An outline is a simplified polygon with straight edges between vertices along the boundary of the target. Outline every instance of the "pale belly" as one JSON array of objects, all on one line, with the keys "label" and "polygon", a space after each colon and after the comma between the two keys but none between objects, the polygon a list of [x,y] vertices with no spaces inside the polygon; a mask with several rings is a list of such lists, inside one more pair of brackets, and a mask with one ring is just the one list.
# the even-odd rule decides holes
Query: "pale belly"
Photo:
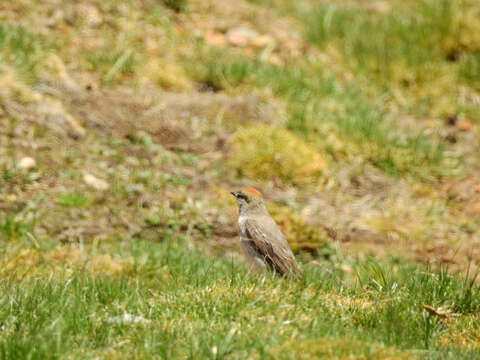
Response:
[{"label": "pale belly", "polygon": [[264,259],[262,255],[258,253],[254,245],[252,240],[249,240],[245,226],[245,217],[239,215],[238,222],[238,227],[240,239],[241,239],[240,244],[244,254],[247,260],[247,262],[251,270],[258,271],[264,271],[267,266]]},{"label": "pale belly", "polygon": [[252,241],[250,240],[244,240],[242,239],[240,243],[242,249],[247,260],[248,264],[252,271],[253,270],[258,271],[262,271],[266,268],[266,264],[262,255],[258,253],[254,247],[252,245]]},{"label": "pale belly", "polygon": [[238,221],[238,226],[239,236],[245,238],[247,238],[248,237],[246,232],[245,223],[245,217],[243,216],[239,216]]}]

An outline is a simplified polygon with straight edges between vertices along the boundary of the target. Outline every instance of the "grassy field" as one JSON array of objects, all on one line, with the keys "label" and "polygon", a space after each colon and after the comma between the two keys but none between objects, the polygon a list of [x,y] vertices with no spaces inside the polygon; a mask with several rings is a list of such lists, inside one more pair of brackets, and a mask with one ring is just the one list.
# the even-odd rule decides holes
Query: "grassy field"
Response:
[{"label": "grassy field", "polygon": [[[7,0],[0,5],[0,254],[0,359],[192,358],[473,359],[480,357],[479,294],[477,271],[480,261],[480,16],[477,0],[302,1],[272,0],[228,1],[198,0],[59,1]],[[236,238],[236,205],[229,192],[247,186],[257,187],[265,196],[268,209],[286,235],[305,272],[305,279],[295,282],[247,273]]]},{"label": "grassy field", "polygon": [[[310,359],[314,358],[407,359],[417,358],[440,359],[475,359],[480,352],[476,344],[479,334],[477,313],[480,306],[480,292],[478,288],[451,275],[444,268],[437,271],[414,266],[397,259],[381,261],[372,258],[361,261],[342,258],[339,254],[331,261],[320,261],[305,267],[305,278],[297,283],[270,276],[252,276],[232,258],[205,257],[203,251],[183,240],[171,238],[161,244],[143,241],[128,241],[109,245],[81,247],[45,245],[39,248],[24,245],[18,253],[10,247],[1,249],[7,254],[2,260],[1,306],[0,321],[1,325],[0,356],[5,359],[106,358],[233,358]],[[449,305],[450,316],[445,319],[429,315],[422,309],[422,304]]]}]

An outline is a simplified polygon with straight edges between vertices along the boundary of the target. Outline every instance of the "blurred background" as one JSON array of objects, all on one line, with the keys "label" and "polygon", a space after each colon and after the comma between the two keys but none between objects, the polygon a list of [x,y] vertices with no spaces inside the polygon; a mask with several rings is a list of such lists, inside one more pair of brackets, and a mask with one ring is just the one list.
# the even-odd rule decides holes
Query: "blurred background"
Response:
[{"label": "blurred background", "polygon": [[353,254],[400,255],[415,261],[445,263],[461,268],[480,260],[479,226],[480,220],[479,126],[480,116],[480,4],[477,0],[327,1],[300,0],[202,1],[191,0],[1,1],[0,16],[0,234],[5,244],[26,241],[72,244],[138,239],[164,240],[179,237],[195,240],[220,253],[236,248],[236,207],[229,191],[251,185],[264,192],[270,211],[301,258],[332,253],[333,243]]}]

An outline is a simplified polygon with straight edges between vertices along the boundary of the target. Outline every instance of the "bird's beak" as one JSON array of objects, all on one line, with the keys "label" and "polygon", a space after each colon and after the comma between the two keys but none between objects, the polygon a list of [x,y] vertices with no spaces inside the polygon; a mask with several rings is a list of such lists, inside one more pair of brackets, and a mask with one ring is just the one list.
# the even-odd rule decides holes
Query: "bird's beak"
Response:
[{"label": "bird's beak", "polygon": [[235,197],[237,197],[239,193],[237,192],[232,191],[231,194]]}]

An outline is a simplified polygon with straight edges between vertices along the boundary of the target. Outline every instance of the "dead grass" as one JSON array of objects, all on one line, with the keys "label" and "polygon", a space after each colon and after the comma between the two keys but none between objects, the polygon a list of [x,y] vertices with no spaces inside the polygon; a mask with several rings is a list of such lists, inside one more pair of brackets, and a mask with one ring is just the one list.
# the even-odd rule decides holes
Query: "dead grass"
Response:
[{"label": "dead grass", "polygon": [[446,331],[438,340],[439,343],[443,345],[451,345],[455,346],[460,345],[465,347],[465,348],[477,350],[480,348],[480,329],[478,325],[478,315],[471,315],[466,317],[449,319],[446,323]]},{"label": "dead grass", "polygon": [[50,278],[62,274],[67,275],[80,270],[96,275],[101,274],[109,276],[115,276],[126,272],[130,270],[134,261],[130,258],[115,258],[107,253],[103,254],[93,250],[80,249],[74,246],[65,245],[63,246],[57,246],[49,250],[36,248],[27,246],[22,249],[12,246],[5,249],[0,277],[21,280],[27,276],[42,277]]},{"label": "dead grass", "polygon": [[[298,350],[297,354],[299,359],[321,358],[330,359],[379,359],[399,360],[402,359],[414,359],[418,357],[409,352],[401,352],[391,347],[387,347],[381,344],[366,344],[358,340],[349,338],[337,339],[324,338],[313,340],[300,340],[296,339],[291,342],[285,344],[285,348]],[[282,353],[282,348],[272,351],[270,355],[277,357]]]}]

